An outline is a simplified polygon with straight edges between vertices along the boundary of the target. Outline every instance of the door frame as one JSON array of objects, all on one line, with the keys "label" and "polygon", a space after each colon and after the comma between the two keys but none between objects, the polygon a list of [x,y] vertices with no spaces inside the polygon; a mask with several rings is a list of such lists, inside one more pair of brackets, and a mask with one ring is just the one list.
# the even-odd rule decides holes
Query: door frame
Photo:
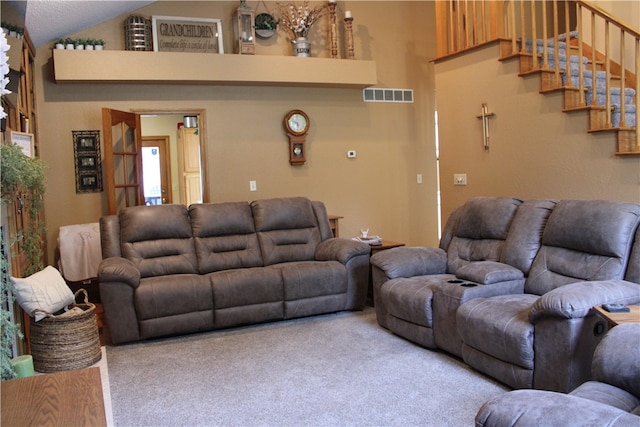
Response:
[{"label": "door frame", "polygon": [[198,125],[200,141],[200,162],[202,185],[202,199],[203,203],[210,203],[210,192],[208,176],[207,159],[207,154],[206,145],[207,140],[206,115],[206,109],[181,108],[175,109],[132,109],[131,112],[141,115],[198,115]]}]

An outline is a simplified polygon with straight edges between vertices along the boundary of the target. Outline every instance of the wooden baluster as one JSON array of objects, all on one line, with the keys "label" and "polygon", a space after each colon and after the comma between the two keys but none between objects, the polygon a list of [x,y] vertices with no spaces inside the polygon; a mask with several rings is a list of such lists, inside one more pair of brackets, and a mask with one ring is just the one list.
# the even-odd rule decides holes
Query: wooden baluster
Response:
[{"label": "wooden baluster", "polygon": [[579,70],[578,74],[579,78],[579,106],[586,106],[585,93],[584,72],[584,68],[582,62],[582,58],[584,57],[583,48],[583,41],[582,43],[583,31],[582,16],[583,10],[582,5],[578,5],[577,10],[577,20],[578,42]]},{"label": "wooden baluster", "polygon": [[543,51],[542,64],[541,69],[548,69],[548,47],[546,41],[548,37],[547,22],[547,18],[546,1],[542,1],[542,27]]},{"label": "wooden baluster", "polygon": [[510,26],[512,45],[512,53],[517,53],[517,33],[515,27],[516,18],[515,7],[515,0],[509,1],[510,19]]},{"label": "wooden baluster", "polygon": [[558,7],[557,2],[558,1],[554,0],[553,4],[554,26],[554,39],[557,43],[554,43],[554,56],[555,60],[554,65],[554,77],[555,81],[560,81],[560,74],[559,69],[560,71],[559,58],[559,26]]},{"label": "wooden baluster", "polygon": [[597,69],[596,46],[596,24],[595,22],[596,16],[594,12],[591,12],[591,38],[592,62],[591,66],[592,72],[592,106],[598,106],[599,102],[596,95],[596,77]]},{"label": "wooden baluster", "polygon": [[522,35],[521,38],[521,51],[522,53],[526,53],[526,29],[524,11],[524,4],[520,2],[520,30]]},{"label": "wooden baluster", "polygon": [[625,47],[625,36],[626,34],[624,29],[620,29],[620,50],[621,54],[620,58],[621,80],[620,91],[621,95],[620,108],[620,122],[619,127],[626,127],[626,117],[625,119],[626,112],[625,89],[625,55],[626,52]]},{"label": "wooden baluster", "polygon": [[606,115],[607,119],[606,126],[608,128],[612,127],[611,114],[610,78],[611,74],[610,59],[610,28],[609,21],[605,19],[605,89],[606,111]]}]

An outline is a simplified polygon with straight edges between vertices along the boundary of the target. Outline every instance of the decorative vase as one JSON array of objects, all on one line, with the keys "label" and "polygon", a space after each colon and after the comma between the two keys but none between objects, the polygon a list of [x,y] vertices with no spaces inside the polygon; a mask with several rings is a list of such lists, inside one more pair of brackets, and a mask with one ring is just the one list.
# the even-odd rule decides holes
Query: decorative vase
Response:
[{"label": "decorative vase", "polygon": [[310,48],[311,44],[306,37],[297,37],[293,42],[293,55],[300,57],[309,57],[311,56],[310,52]]}]

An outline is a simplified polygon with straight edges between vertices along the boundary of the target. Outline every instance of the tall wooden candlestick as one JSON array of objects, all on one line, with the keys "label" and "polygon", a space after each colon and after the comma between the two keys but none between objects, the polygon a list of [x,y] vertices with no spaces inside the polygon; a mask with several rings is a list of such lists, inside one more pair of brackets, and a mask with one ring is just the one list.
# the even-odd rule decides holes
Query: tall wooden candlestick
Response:
[{"label": "tall wooden candlestick", "polygon": [[337,4],[333,1],[329,1],[328,8],[329,6],[330,20],[330,58],[338,58],[338,44],[337,39],[336,16],[336,8]]},{"label": "tall wooden candlestick", "polygon": [[346,29],[347,45],[347,59],[355,59],[354,50],[354,44],[352,26],[353,18],[348,10],[346,14],[346,16],[344,20]]}]

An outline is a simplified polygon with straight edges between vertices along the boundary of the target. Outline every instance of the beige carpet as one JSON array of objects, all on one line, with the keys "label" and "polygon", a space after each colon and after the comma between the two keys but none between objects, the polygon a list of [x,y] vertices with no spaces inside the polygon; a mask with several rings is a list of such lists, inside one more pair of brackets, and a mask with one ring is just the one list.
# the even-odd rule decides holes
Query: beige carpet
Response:
[{"label": "beige carpet", "polygon": [[371,425],[472,426],[477,409],[487,400],[506,391],[505,387],[478,373],[449,355],[424,349],[394,335],[377,325],[374,310],[370,308],[361,312],[348,312],[138,343],[107,348],[110,391],[112,401],[114,426],[312,426]]}]

